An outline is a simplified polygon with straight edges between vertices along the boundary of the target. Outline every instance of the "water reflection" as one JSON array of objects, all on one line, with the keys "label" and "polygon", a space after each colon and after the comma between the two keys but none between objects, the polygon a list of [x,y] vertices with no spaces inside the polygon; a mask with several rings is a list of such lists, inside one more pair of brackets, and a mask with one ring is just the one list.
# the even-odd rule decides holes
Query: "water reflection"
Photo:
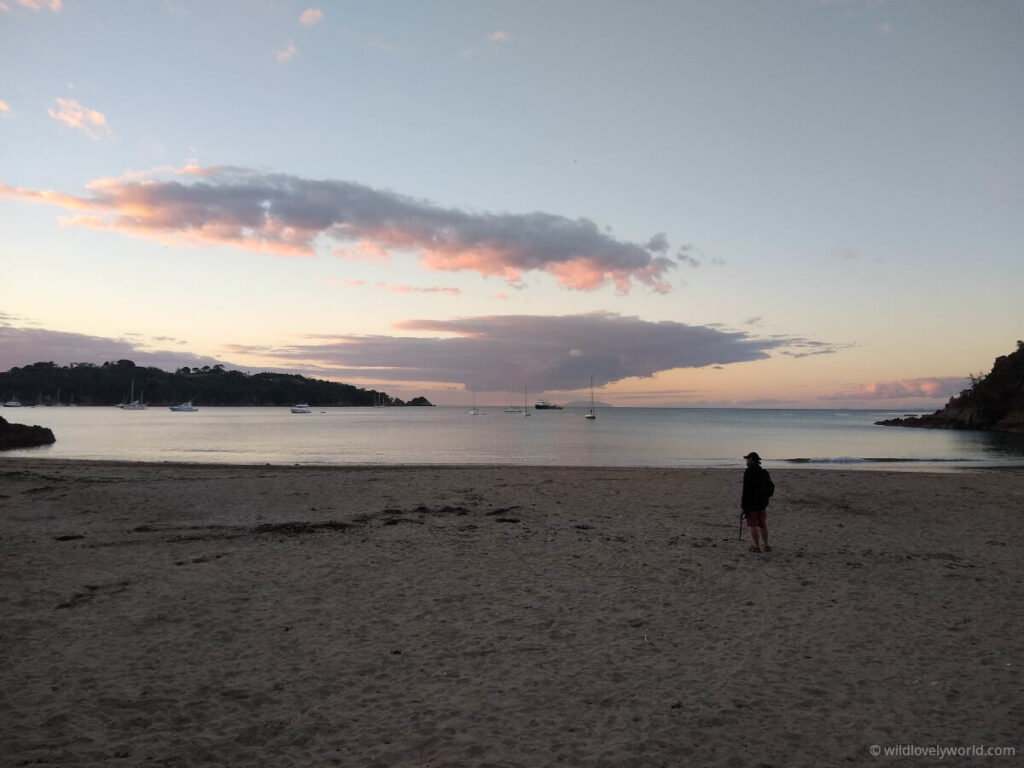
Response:
[{"label": "water reflection", "polygon": [[1024,458],[1024,435],[1004,432],[971,432],[963,434],[969,434],[973,440],[977,441],[977,449],[1001,458]]}]

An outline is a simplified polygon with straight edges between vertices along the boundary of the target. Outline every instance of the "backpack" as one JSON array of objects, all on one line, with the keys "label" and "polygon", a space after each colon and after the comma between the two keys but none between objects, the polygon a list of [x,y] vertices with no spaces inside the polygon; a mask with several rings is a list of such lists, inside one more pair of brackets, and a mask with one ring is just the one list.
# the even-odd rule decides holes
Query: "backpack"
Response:
[{"label": "backpack", "polygon": [[771,479],[769,473],[763,469],[761,470],[762,490],[764,501],[767,505],[768,500],[772,498],[775,489],[775,485]]}]

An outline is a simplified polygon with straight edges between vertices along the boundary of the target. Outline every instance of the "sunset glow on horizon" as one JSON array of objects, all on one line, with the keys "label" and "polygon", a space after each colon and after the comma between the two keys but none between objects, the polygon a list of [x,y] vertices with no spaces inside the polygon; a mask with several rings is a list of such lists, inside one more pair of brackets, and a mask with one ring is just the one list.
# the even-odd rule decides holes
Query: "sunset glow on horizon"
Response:
[{"label": "sunset glow on horizon", "polygon": [[1010,0],[933,4],[896,0],[786,0],[736,3],[522,2],[335,5],[287,2],[107,4],[9,1],[0,4],[0,371],[41,361],[98,363],[125,358],[166,369],[219,364],[247,371],[276,370],[342,381],[447,405],[507,402],[525,391],[562,403],[594,396],[610,405],[934,409],[1024,339],[1024,141],[1024,6]]}]

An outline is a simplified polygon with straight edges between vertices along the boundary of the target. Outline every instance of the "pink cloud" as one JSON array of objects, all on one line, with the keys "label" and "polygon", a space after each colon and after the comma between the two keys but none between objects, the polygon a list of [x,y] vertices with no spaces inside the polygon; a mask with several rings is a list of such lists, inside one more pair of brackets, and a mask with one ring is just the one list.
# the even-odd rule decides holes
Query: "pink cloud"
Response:
[{"label": "pink cloud", "polygon": [[0,100],[0,113],[7,114],[11,112],[10,106],[4,101]]},{"label": "pink cloud", "polygon": [[91,204],[76,197],[48,190],[39,191],[13,187],[0,183],[0,196],[15,198],[30,202],[49,204],[72,210],[81,209],[89,209]]},{"label": "pink cloud", "polygon": [[379,282],[375,285],[379,287],[392,292],[405,294],[408,293],[442,293],[457,296],[461,295],[461,290],[457,288],[437,286],[422,287],[405,285],[396,285]]},{"label": "pink cloud", "polygon": [[[437,293],[457,296],[461,295],[461,290],[455,287],[433,286],[417,286],[390,284],[382,281],[378,281],[373,284],[374,287],[396,293],[405,294],[416,293],[433,294]],[[369,287],[364,280],[340,280],[336,278],[327,278],[328,282],[346,287]]]},{"label": "pink cloud", "polygon": [[493,42],[502,43],[507,41],[511,38],[506,32],[502,31],[497,31],[488,35],[487,39]]},{"label": "pink cloud", "polygon": [[285,63],[291,60],[297,55],[298,49],[293,41],[289,40],[279,49],[272,53],[278,62]]},{"label": "pink cloud", "polygon": [[333,249],[333,253],[336,257],[349,260],[357,260],[380,264],[386,264],[391,262],[392,258],[389,252],[379,245],[373,242],[364,240],[356,243],[354,248],[337,247]]},{"label": "pink cloud", "polygon": [[873,382],[864,384],[857,384],[842,392],[826,396],[822,399],[833,400],[882,400],[912,398],[946,399],[957,394],[969,385],[968,379],[961,377],[924,377],[898,380]]},{"label": "pink cloud", "polygon": [[311,27],[321,22],[324,18],[324,13],[322,10],[314,8],[309,8],[302,12],[299,18],[299,23],[304,26]]},{"label": "pink cloud", "polygon": [[366,285],[365,281],[359,280],[347,279],[343,280],[335,277],[324,277],[323,280],[333,285],[348,287],[362,287]]},{"label": "pink cloud", "polygon": [[53,118],[80,132],[94,140],[108,138],[112,135],[104,114],[97,110],[86,108],[75,100],[70,99],[56,98],[56,108],[48,109],[48,114]]},{"label": "pink cloud", "polygon": [[[49,10],[53,12],[61,12],[63,5],[62,0],[16,0],[17,5],[23,8],[36,12],[43,10]],[[5,11],[10,11],[11,7],[6,3],[0,3],[0,10]]]},{"label": "pink cloud", "polygon": [[0,195],[55,205],[76,213],[62,224],[114,231],[167,243],[214,243],[285,256],[315,256],[319,242],[336,241],[335,256],[382,262],[394,249],[418,255],[423,268],[438,271],[473,271],[482,275],[503,277],[515,285],[528,272],[546,272],[567,288],[591,291],[610,284],[625,294],[637,282],[660,294],[670,290],[665,274],[678,263],[664,256],[665,237],[660,235],[643,244],[616,239],[591,221],[537,212],[528,214],[492,214],[442,208],[430,203],[351,182],[311,180],[282,174],[261,173],[242,168],[189,166],[96,180],[87,186],[88,194],[79,196],[0,185]]},{"label": "pink cloud", "polygon": [[[421,263],[428,269],[442,271],[459,271],[466,270],[475,271],[483,275],[503,277],[511,281],[521,280],[521,271],[508,263],[509,250],[487,245],[481,245],[474,249],[441,249],[424,251],[421,257]],[[396,238],[395,243],[396,247],[412,247],[414,243],[403,237],[406,242],[401,242]]]}]

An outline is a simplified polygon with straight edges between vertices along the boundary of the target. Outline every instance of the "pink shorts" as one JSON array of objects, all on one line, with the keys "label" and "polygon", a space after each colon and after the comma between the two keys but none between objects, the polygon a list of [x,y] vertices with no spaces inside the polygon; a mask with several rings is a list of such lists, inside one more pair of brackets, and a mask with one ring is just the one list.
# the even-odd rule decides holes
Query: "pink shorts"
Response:
[{"label": "pink shorts", "polygon": [[764,528],[766,527],[766,510],[746,510],[746,520],[748,528],[753,528],[757,527]]}]

